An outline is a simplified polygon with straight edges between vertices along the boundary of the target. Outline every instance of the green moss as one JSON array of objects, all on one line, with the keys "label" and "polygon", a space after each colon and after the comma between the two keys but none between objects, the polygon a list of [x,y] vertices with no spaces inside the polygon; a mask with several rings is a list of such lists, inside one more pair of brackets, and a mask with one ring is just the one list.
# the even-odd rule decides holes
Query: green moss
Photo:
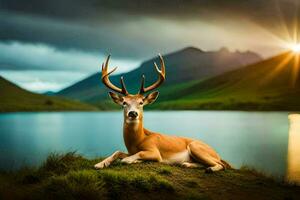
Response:
[{"label": "green moss", "polygon": [[161,166],[161,167],[157,169],[157,173],[163,175],[171,175],[172,173],[172,167],[168,166]]},{"label": "green moss", "polygon": [[213,174],[206,174],[203,169],[189,169],[178,166],[171,166],[159,163],[147,162],[138,164],[126,165],[116,162],[108,168],[100,170],[93,169],[93,165],[102,159],[98,159],[90,160],[71,152],[66,154],[51,154],[41,166],[37,168],[23,168],[14,172],[0,172],[0,199],[78,199],[92,200],[97,199],[207,199],[242,199],[296,199],[300,194],[300,186],[286,184],[283,180],[275,179],[258,172],[253,169],[245,168],[238,170],[229,170],[223,171]]},{"label": "green moss", "polygon": [[135,188],[138,188],[144,191],[157,190],[163,189],[172,191],[173,187],[171,183],[165,179],[159,176],[154,173],[136,171],[126,172],[111,170],[107,169],[109,170],[106,170],[100,171],[100,174],[103,179],[112,186],[116,185],[127,186],[131,186]]},{"label": "green moss", "polygon": [[54,153],[50,154],[40,168],[40,171],[53,173],[56,174],[63,174],[69,171],[70,170],[78,167],[78,163],[82,164],[85,159],[84,159],[80,156],[75,154],[75,152],[68,152],[70,153],[62,154]]},{"label": "green moss", "polygon": [[104,183],[97,175],[94,170],[83,170],[79,171],[72,171],[62,176],[53,176],[48,179],[43,185],[43,191],[44,195],[52,199],[101,199],[102,196],[105,195],[105,190]]}]

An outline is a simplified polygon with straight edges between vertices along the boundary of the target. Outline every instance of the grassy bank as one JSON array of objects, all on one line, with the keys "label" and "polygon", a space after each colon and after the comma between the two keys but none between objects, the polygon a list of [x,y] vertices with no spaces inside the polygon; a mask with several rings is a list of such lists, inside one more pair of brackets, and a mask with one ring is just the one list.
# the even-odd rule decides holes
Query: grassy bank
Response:
[{"label": "grassy bank", "polygon": [[94,170],[93,165],[102,159],[89,160],[73,153],[69,153],[64,155],[50,155],[44,163],[38,168],[25,168],[15,172],[0,172],[0,199],[86,199],[179,199],[297,199],[300,195],[300,187],[274,180],[252,170],[243,169],[239,170],[229,170],[220,172],[213,174],[206,174],[203,169],[189,169],[176,166],[172,166],[156,163],[144,163],[129,165],[123,165],[118,161],[109,168],[101,170]]},{"label": "grassy bank", "polygon": [[5,79],[0,76],[0,112],[15,112],[38,111],[95,111],[99,109],[97,107],[88,104],[73,100],[69,100],[64,98],[52,97],[47,96],[30,92],[21,88]]},{"label": "grassy bank", "polygon": [[160,102],[156,104],[151,105],[150,109],[157,110],[230,110],[237,111],[235,110],[250,111],[300,111],[300,103],[296,102],[296,98],[294,99],[282,99],[279,101],[277,101],[270,99],[257,98],[257,99],[249,97],[241,98],[239,99],[235,97],[223,97],[221,98],[212,99],[184,100],[176,100],[172,101]]}]

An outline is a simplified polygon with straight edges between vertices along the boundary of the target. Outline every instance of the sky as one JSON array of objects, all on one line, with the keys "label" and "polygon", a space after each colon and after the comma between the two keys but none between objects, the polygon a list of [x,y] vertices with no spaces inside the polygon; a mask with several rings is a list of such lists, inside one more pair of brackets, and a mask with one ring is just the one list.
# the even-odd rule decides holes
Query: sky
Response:
[{"label": "sky", "polygon": [[31,0],[0,0],[0,75],[29,90],[37,92],[57,91],[100,70],[100,65],[108,54],[112,55],[111,66],[118,66],[118,73],[126,72],[138,66],[143,61],[153,57],[160,53],[167,53],[190,46],[210,51],[226,47],[233,51],[237,49],[241,51],[252,50],[267,58],[282,52],[286,41],[295,40],[299,37],[297,24],[300,19],[300,0],[249,0],[245,1],[235,0],[176,0],[172,1],[162,0],[133,0],[129,1],[97,0],[53,0],[49,1]]}]

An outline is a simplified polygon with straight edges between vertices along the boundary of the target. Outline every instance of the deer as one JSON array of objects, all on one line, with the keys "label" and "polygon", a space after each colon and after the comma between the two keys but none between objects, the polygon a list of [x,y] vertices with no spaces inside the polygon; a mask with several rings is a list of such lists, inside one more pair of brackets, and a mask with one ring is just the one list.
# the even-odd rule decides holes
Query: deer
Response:
[{"label": "deer", "polygon": [[[115,103],[123,107],[123,113],[124,117],[123,126],[123,137],[128,153],[116,151],[110,156],[93,166],[97,169],[101,169],[110,166],[115,160],[120,159],[122,163],[130,164],[148,161],[160,162],[160,163],[180,165],[188,168],[205,167],[205,172],[214,172],[231,168],[231,165],[225,161],[221,159],[217,152],[207,144],[199,140],[184,137],[172,136],[154,132],[143,127],[143,107],[154,102],[157,98],[160,92],[154,90],[160,86],[165,80],[166,71],[163,58],[159,53],[160,66],[160,70],[155,61],[154,64],[159,79],[154,83],[147,87],[145,87],[145,76],[142,74],[140,90],[137,94],[129,94],[126,88],[124,81],[123,76],[120,77],[121,88],[116,86],[109,80],[109,76],[118,68],[116,67],[109,72],[108,71],[108,66],[110,54],[102,65],[102,76],[101,78],[104,85],[112,91],[109,91],[109,95]],[[146,94],[151,91],[151,93]]]}]

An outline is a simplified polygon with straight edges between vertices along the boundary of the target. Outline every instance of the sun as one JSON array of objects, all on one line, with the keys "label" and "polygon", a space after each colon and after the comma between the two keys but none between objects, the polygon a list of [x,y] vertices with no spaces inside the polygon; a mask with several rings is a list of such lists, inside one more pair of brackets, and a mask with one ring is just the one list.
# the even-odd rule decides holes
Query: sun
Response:
[{"label": "sun", "polygon": [[300,53],[300,43],[294,43],[296,44],[291,44],[290,47],[291,50],[296,53]]}]

